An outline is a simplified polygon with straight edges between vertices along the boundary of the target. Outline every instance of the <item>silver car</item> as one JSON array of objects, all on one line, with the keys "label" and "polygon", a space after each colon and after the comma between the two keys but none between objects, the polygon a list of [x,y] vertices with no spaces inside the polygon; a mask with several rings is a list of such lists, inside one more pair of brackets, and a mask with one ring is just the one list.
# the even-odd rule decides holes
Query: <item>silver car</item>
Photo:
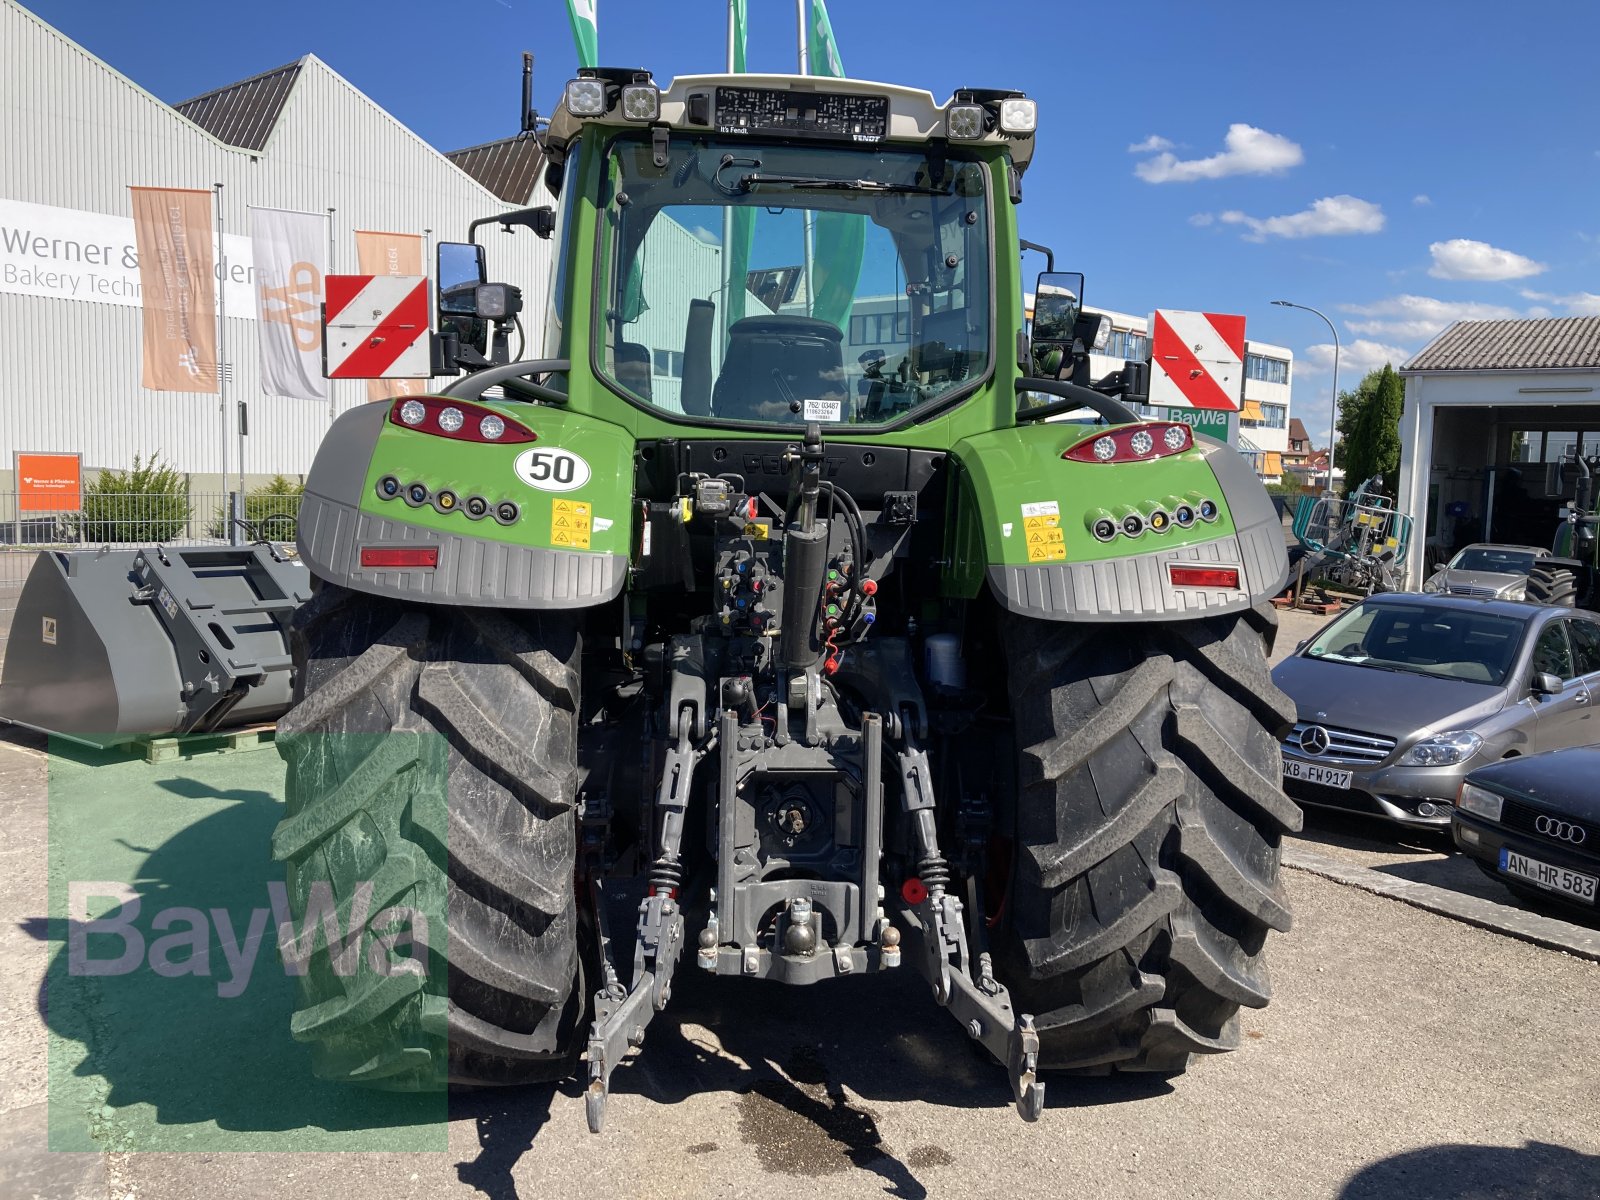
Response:
[{"label": "silver car", "polygon": [[1284,790],[1301,804],[1365,813],[1412,825],[1447,826],[1462,777],[1475,768],[1500,759],[1600,741],[1600,613],[1438,594],[1389,593],[1376,595],[1347,610],[1273,670],[1273,679],[1296,704],[1297,721],[1283,743]]},{"label": "silver car", "polygon": [[1546,548],[1511,544],[1477,543],[1465,547],[1424,582],[1421,590],[1426,593],[1438,592],[1486,598],[1520,600],[1524,598],[1528,574],[1537,559],[1550,556],[1552,552]]}]

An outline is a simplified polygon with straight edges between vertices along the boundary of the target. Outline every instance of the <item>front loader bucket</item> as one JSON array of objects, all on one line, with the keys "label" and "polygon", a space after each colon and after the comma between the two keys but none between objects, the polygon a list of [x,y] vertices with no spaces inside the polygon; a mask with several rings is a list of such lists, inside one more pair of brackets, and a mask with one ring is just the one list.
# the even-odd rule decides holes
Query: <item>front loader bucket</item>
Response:
[{"label": "front loader bucket", "polygon": [[193,733],[274,720],[291,704],[292,682],[287,629],[292,612],[310,597],[310,574],[302,564],[277,558],[270,547],[199,547],[40,553],[18,600],[0,683],[0,718],[36,729],[102,744],[128,741],[140,735]]}]

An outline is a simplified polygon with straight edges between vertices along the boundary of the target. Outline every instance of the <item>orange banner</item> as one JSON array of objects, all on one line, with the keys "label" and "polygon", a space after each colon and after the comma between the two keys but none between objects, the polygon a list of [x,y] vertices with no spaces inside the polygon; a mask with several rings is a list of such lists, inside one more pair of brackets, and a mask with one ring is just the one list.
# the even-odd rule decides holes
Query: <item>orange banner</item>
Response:
[{"label": "orange banner", "polygon": [[217,394],[216,306],[211,192],[199,190],[134,187],[131,191],[143,302],[143,384],[144,388]]},{"label": "orange banner", "polygon": [[78,510],[81,506],[81,456],[75,453],[39,454],[18,452],[16,456],[16,472],[18,488],[18,508],[24,512],[54,512]]},{"label": "orange banner", "polygon": [[[358,269],[360,274],[424,276],[428,274],[424,264],[424,240],[420,235],[356,230],[354,234],[357,249]],[[403,395],[421,395],[427,392],[427,379],[372,379],[367,381],[369,400],[381,400]]]}]

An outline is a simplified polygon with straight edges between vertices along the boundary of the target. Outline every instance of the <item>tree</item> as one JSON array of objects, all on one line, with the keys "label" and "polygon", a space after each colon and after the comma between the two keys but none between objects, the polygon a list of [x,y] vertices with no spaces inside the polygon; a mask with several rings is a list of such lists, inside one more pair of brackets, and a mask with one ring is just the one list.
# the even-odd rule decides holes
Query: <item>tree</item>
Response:
[{"label": "tree", "polygon": [[1401,448],[1399,427],[1404,403],[1404,381],[1387,363],[1381,370],[1372,372],[1362,381],[1361,389],[1372,383],[1369,394],[1357,403],[1346,439],[1347,448],[1341,464],[1345,470],[1346,493],[1368,478],[1377,475],[1383,475],[1385,490],[1393,490],[1399,465]]},{"label": "tree", "polygon": [[1338,397],[1338,411],[1335,426],[1335,455],[1336,465],[1342,467],[1348,454],[1349,440],[1353,434],[1361,413],[1365,407],[1376,395],[1381,369],[1375,369],[1365,375],[1354,390],[1341,391]]}]

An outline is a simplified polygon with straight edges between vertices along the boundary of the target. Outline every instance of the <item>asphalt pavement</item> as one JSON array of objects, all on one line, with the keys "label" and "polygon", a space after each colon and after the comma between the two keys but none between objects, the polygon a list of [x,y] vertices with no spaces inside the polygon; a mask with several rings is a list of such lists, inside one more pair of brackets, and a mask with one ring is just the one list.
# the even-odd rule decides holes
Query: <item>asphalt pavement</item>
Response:
[{"label": "asphalt pavement", "polygon": [[[238,996],[219,993],[239,973],[213,952],[208,976],[138,972],[86,979],[71,972],[62,907],[73,880],[127,881],[167,911],[229,909],[236,936],[274,872],[264,841],[279,813],[283,766],[271,749],[155,767],[113,756],[46,755],[36,737],[0,730],[0,955],[10,969],[0,976],[0,1197],[193,1198],[732,1196],[938,1196],[1474,1198],[1527,1196],[1548,1200],[1600,1196],[1600,1025],[1593,1018],[1600,963],[1462,922],[1305,869],[1284,871],[1296,925],[1268,943],[1275,998],[1265,1010],[1244,1012],[1239,1050],[1197,1062],[1183,1077],[1052,1078],[1042,1121],[1028,1126],[1013,1114],[1002,1069],[982,1057],[909,969],[795,989],[684,972],[641,1050],[618,1070],[605,1134],[589,1135],[576,1085],[430,1099],[356,1093],[316,1082],[304,1049],[287,1036],[291,988],[269,947]],[[1368,873],[1419,871],[1448,882],[1448,843],[1316,818],[1291,846]],[[1319,623],[1290,614],[1280,645],[1290,647]]]}]

